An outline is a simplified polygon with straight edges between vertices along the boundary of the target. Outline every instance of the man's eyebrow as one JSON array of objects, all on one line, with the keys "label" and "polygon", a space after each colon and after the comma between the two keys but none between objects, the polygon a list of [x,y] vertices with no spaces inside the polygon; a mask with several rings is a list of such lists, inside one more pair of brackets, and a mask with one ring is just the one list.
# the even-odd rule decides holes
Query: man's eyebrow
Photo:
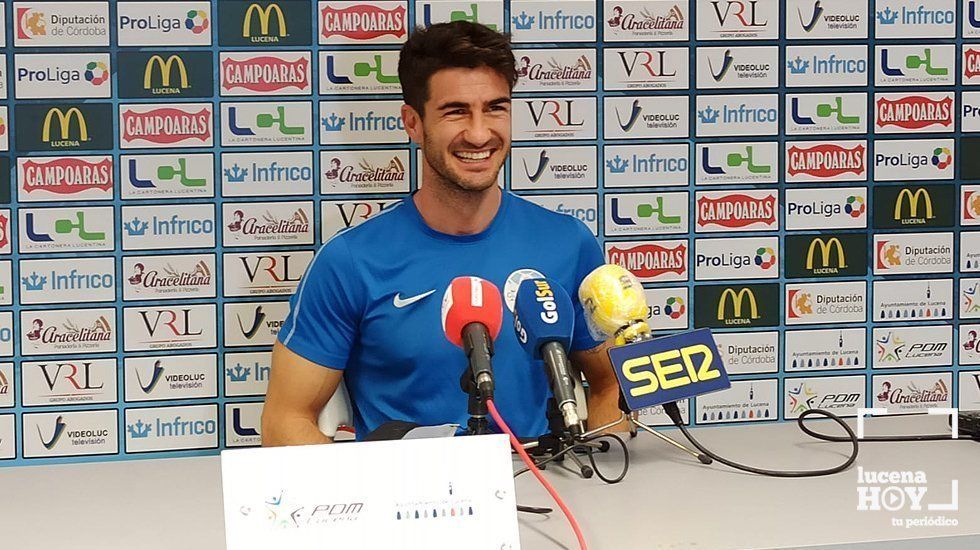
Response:
[{"label": "man's eyebrow", "polygon": [[[437,110],[442,110],[464,108],[469,108],[470,106],[468,103],[460,101],[450,101],[437,107]],[[511,103],[511,99],[508,97],[500,97],[487,102],[487,106],[494,106],[502,104],[507,104]]]}]

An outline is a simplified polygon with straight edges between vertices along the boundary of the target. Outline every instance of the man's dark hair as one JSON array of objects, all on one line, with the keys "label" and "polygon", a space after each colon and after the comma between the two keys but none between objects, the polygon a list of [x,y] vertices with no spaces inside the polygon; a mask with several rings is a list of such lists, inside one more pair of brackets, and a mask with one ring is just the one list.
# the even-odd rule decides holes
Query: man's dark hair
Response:
[{"label": "man's dark hair", "polygon": [[427,28],[416,28],[401,49],[398,67],[398,73],[405,103],[412,106],[421,116],[425,102],[429,99],[428,83],[431,76],[439,70],[450,68],[476,68],[486,66],[503,76],[512,91],[517,79],[514,57],[511,48],[509,35],[492,30],[483,25],[466,21],[434,24]]}]

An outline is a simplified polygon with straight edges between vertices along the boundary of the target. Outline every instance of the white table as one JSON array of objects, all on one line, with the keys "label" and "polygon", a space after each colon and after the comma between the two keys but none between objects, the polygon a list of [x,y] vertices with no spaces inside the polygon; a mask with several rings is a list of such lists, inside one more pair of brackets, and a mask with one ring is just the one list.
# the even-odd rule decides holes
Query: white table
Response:
[{"label": "white table", "polygon": [[[980,548],[980,442],[863,443],[857,464],[847,472],[823,478],[777,479],[741,473],[719,465],[704,466],[646,433],[631,442],[632,466],[625,482],[610,486],[595,479],[583,480],[554,467],[546,473],[577,515],[592,549],[655,549],[796,548],[815,545],[882,550],[924,548],[937,549]],[[224,548],[219,458],[211,456],[179,459],[133,460],[86,464],[0,468],[0,548],[23,550],[215,550]],[[850,445],[818,442],[801,434],[793,423],[701,428],[693,431],[709,448],[731,459],[763,467],[797,469],[826,467],[842,461]],[[857,511],[857,465],[867,470],[925,471],[930,491],[924,501],[948,502],[951,480],[959,480],[959,510],[955,512],[917,512]],[[575,547],[574,538],[559,511],[547,518],[520,513],[522,545],[525,549]],[[920,416],[869,420],[868,434],[901,433],[942,433],[946,427],[942,418]],[[529,473],[518,480],[519,503],[552,507],[550,499]],[[957,527],[893,527],[891,516],[912,517],[944,515],[958,520]],[[820,430],[833,430],[830,422],[816,422]],[[908,542],[869,543],[917,538]],[[616,459],[612,455],[601,458],[602,463]]]}]

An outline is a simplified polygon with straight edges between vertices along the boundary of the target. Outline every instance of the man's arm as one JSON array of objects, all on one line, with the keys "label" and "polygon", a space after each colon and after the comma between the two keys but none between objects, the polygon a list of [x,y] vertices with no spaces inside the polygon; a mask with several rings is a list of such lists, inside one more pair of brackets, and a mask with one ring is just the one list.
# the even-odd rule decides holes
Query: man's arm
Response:
[{"label": "man's arm", "polygon": [[263,446],[275,446],[332,443],[332,439],[321,432],[317,424],[319,413],[334,394],[341,381],[343,371],[324,367],[303,358],[276,341],[273,349],[270,379],[261,421]]},{"label": "man's arm", "polygon": [[[608,356],[607,351],[612,342],[608,341],[591,349],[570,352],[569,357],[573,364],[585,375],[590,388],[588,401],[588,429],[593,429],[615,421],[621,417],[622,413],[619,407],[620,388]],[[605,430],[612,432],[624,432],[629,430],[629,425],[625,420]]]}]

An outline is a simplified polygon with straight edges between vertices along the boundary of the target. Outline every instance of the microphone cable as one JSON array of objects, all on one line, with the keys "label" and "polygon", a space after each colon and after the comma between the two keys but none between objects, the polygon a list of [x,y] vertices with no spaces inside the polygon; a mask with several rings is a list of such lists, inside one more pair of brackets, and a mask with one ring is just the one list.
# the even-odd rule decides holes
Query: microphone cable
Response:
[{"label": "microphone cable", "polygon": [[[955,438],[951,435],[935,434],[928,434],[897,436],[866,436],[858,440],[862,442],[906,442],[929,441],[967,441],[980,442],[980,434],[972,434],[961,430],[959,436]],[[802,431],[815,438],[831,442],[841,442],[849,440],[841,436],[833,436],[812,431],[800,423],[800,427]],[[948,417],[948,424],[952,429],[952,418]]]},{"label": "microphone cable", "polygon": [[584,537],[578,524],[571,512],[552,485],[547,480],[536,466],[510,428],[503,419],[499,413],[492,399],[487,399],[486,403],[489,413],[497,424],[509,437],[510,443],[512,447],[518,454],[530,470],[555,501],[566,517],[578,541],[579,545],[582,550],[587,550],[587,546]]}]

